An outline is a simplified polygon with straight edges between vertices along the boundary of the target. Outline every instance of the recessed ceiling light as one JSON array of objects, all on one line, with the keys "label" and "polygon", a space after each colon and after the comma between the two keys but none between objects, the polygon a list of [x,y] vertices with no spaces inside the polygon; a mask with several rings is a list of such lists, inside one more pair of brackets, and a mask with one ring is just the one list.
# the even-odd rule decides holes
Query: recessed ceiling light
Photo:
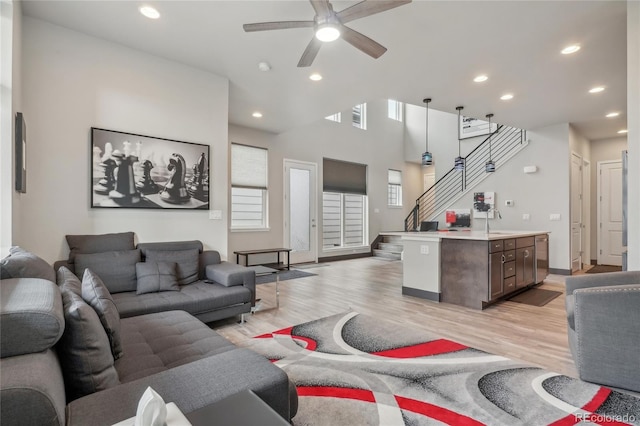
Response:
[{"label": "recessed ceiling light", "polygon": [[146,5],[145,6],[141,6],[139,9],[140,13],[144,15],[146,17],[152,19],[158,19],[160,16],[160,14],[154,7]]},{"label": "recessed ceiling light", "polygon": [[599,93],[605,90],[605,87],[599,86],[598,87],[594,87],[588,91],[590,92],[588,93]]},{"label": "recessed ceiling light", "polygon": [[608,118],[611,118],[619,116],[621,114],[618,112],[613,112],[606,114],[607,119]]},{"label": "recessed ceiling light", "polygon": [[566,55],[574,53],[580,50],[580,45],[570,45],[561,50],[561,53]]},{"label": "recessed ceiling light", "polygon": [[514,95],[512,94],[505,94],[500,97],[501,100],[509,100],[513,99]]},{"label": "recessed ceiling light", "polygon": [[627,134],[628,132],[628,130],[627,129],[624,129],[620,130],[616,133],[621,134]]},{"label": "recessed ceiling light", "polygon": [[488,76],[484,75],[478,75],[472,80],[475,82],[483,82],[487,80],[488,80]]},{"label": "recessed ceiling light", "polygon": [[318,73],[314,73],[310,75],[309,78],[310,79],[313,81],[318,81],[322,80],[323,76]]},{"label": "recessed ceiling light", "polygon": [[255,112],[251,115],[256,118],[260,118],[264,115],[263,114],[259,112]]}]

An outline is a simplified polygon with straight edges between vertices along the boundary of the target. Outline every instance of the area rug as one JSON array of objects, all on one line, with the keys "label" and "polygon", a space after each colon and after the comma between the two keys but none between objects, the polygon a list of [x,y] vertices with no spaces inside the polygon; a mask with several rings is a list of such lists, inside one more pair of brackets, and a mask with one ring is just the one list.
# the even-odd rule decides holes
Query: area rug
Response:
[{"label": "area rug", "polygon": [[586,271],[586,273],[605,273],[622,271],[622,267],[620,266],[606,265],[595,265],[595,266]]},{"label": "area rug", "polygon": [[[278,274],[279,281],[283,281],[292,279],[308,277],[318,275],[311,273],[294,269],[281,271]],[[256,284],[264,284],[268,283],[275,282],[275,274],[267,274],[269,275],[256,276]]]},{"label": "area rug", "polygon": [[640,424],[640,399],[472,348],[413,329],[352,312],[348,312],[265,334],[250,340],[248,346],[271,360],[285,371],[296,385],[299,396],[299,410],[293,421],[294,425],[454,425],[574,425],[586,420],[603,424]]},{"label": "area rug", "polygon": [[543,306],[562,294],[562,292],[535,288],[532,288],[508,299],[509,301],[535,306]]}]

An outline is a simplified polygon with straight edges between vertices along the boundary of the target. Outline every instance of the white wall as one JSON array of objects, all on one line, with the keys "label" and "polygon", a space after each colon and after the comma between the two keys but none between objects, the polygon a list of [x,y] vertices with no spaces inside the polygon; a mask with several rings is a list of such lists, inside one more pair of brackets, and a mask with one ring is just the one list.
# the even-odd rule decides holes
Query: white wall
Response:
[{"label": "white wall", "polygon": [[596,140],[591,142],[591,201],[590,205],[591,219],[591,244],[590,259],[597,259],[597,235],[598,230],[597,213],[598,209],[597,186],[597,179],[598,173],[597,162],[606,161],[620,160],[622,151],[627,149],[627,137],[619,137],[610,139]]},{"label": "white wall", "polygon": [[20,216],[15,214],[19,201],[19,195],[14,189],[14,155],[15,113],[21,111],[21,66],[22,44],[22,13],[20,1],[2,0],[0,4],[1,21],[0,30],[0,84],[1,88],[0,101],[0,149],[2,153],[0,160],[0,257],[7,256],[10,246],[14,245],[14,235],[20,223]]},{"label": "white wall", "polygon": [[[368,251],[368,249],[322,251],[322,161],[324,157],[368,165],[369,243],[382,231],[397,231],[403,229],[405,219],[422,190],[422,176],[418,165],[405,163],[403,155],[403,124],[387,118],[387,100],[367,102],[367,131],[352,127],[350,110],[342,111],[342,122],[338,123],[323,119],[309,125],[300,127],[275,135],[233,125],[229,126],[229,141],[269,148],[269,231],[251,232],[231,232],[229,239],[229,252],[255,247],[279,246],[283,244],[283,158],[316,163],[318,168],[318,256],[323,257]],[[388,168],[403,171],[403,208],[396,208],[387,206],[387,188]]]},{"label": "white wall", "polygon": [[21,201],[19,214],[23,224],[15,241],[49,261],[68,257],[65,234],[85,234],[127,231],[135,231],[139,242],[200,239],[207,248],[219,250],[225,257],[227,246],[227,217],[216,221],[209,220],[207,211],[176,211],[136,209],[90,209],[90,130],[91,126],[211,145],[211,208],[228,212],[228,79],[30,18],[24,18],[23,77],[23,107],[28,126],[28,188]]},{"label": "white wall", "polygon": [[640,1],[628,0],[627,5],[627,117],[629,162],[628,175],[628,251],[628,270],[640,270]]},{"label": "white wall", "polygon": [[[473,192],[496,192],[497,209],[502,213],[502,219],[490,219],[490,227],[494,230],[525,230],[550,232],[549,252],[550,258],[549,262],[550,268],[570,270],[569,168],[568,164],[569,152],[569,124],[560,124],[526,132],[530,142],[528,146],[517,154],[493,174],[455,203],[451,208],[464,208],[473,209]],[[484,231],[485,219],[472,219],[472,229]],[[523,168],[530,165],[538,166],[538,172],[531,174],[523,174]],[[549,214],[560,213],[561,221],[550,221]],[[505,200],[514,200],[514,207],[505,207]],[[526,213],[530,215],[530,220],[526,221],[521,216]],[[438,219],[441,223],[445,223],[444,213]]]}]

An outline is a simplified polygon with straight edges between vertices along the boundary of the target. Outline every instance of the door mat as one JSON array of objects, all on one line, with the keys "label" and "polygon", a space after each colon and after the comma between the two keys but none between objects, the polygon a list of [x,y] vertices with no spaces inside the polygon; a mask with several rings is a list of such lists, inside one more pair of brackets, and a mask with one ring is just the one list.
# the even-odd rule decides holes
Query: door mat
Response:
[{"label": "door mat", "polygon": [[586,273],[602,273],[617,272],[622,271],[622,267],[620,266],[606,265],[597,265],[593,267],[586,271]]},{"label": "door mat", "polygon": [[535,306],[543,306],[562,294],[562,292],[557,291],[533,288],[526,291],[508,299],[509,301]]},{"label": "door mat", "polygon": [[[279,272],[278,275],[279,281],[283,281],[292,279],[308,277],[318,275],[311,273],[293,269]],[[275,282],[275,274],[267,274],[269,275],[256,276],[256,284],[264,284],[268,283]]]}]

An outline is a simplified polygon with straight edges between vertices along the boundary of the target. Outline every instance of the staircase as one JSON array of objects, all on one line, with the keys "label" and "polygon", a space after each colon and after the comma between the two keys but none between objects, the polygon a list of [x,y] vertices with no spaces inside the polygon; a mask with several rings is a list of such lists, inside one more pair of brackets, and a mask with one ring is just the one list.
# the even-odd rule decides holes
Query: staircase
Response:
[{"label": "staircase", "polygon": [[470,191],[492,173],[485,173],[485,164],[489,157],[489,137],[491,137],[491,156],[497,171],[512,157],[527,146],[526,131],[508,126],[500,125],[498,129],[475,148],[465,159],[465,170],[459,171],[452,168],[431,187],[424,192],[416,201],[416,205],[405,220],[404,231],[411,231],[418,230],[421,222],[432,220],[443,212],[456,201]]},{"label": "staircase", "polygon": [[403,245],[402,244],[401,237],[394,235],[387,235],[381,232],[380,236],[382,240],[377,243],[377,249],[375,246],[373,249],[373,256],[387,259],[392,260],[401,260],[402,258]]}]

